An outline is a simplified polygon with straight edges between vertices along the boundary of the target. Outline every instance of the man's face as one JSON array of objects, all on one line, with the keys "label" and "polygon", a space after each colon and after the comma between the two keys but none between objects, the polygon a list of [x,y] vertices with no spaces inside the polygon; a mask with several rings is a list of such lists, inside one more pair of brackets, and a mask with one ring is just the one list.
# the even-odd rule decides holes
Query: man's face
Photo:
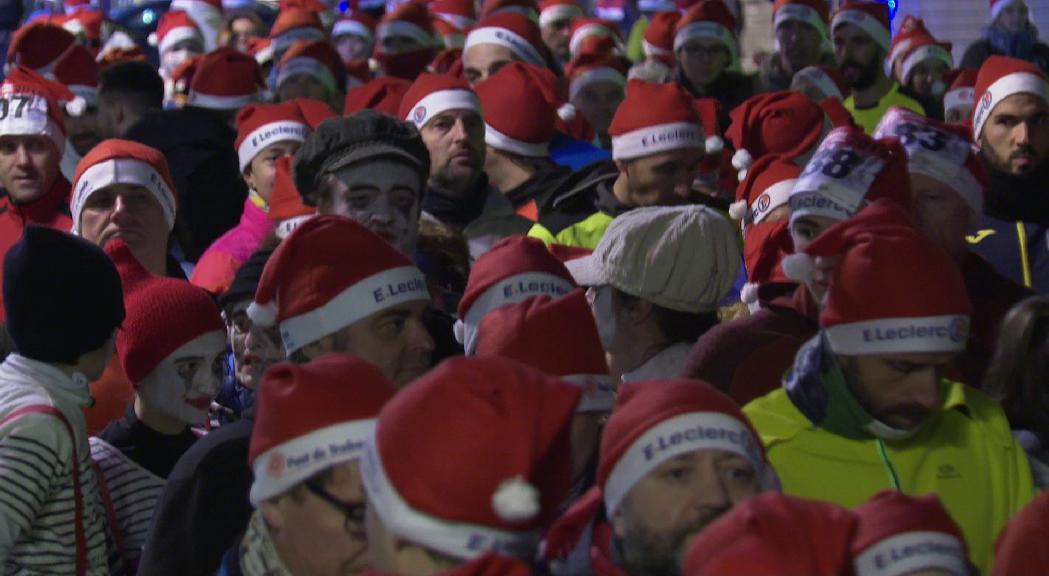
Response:
[{"label": "man's face", "polygon": [[628,493],[613,518],[613,528],[623,553],[625,567],[630,574],[661,575],[678,575],[684,554],[695,537],[705,527],[736,505],[760,492],[760,482],[752,465],[745,458],[730,452],[709,449],[690,452],[664,462],[639,481]]},{"label": "man's face", "polygon": [[996,20],[997,25],[1011,33],[1017,33],[1022,31],[1029,25],[1029,15],[1027,6],[1022,2],[1014,2],[1002,10]]},{"label": "man's face", "polygon": [[67,134],[67,145],[72,145],[79,155],[83,156],[102,140],[100,129],[98,108],[92,105],[87,107],[85,111],[79,116],[65,114],[65,123]]},{"label": "man's face", "polygon": [[318,209],[320,214],[333,214],[348,217],[364,225],[407,255],[414,252],[421,206],[422,185],[415,170],[400,161],[380,160],[357,163],[343,168],[327,178],[322,187]]},{"label": "man's face", "polygon": [[237,18],[231,22],[231,38],[232,46],[237,50],[243,53],[248,53],[250,49],[248,45],[251,39],[263,37],[264,32],[258,29],[254,21],[249,18]]},{"label": "man's face", "polygon": [[1022,93],[1012,95],[1001,101],[993,110],[983,126],[979,140],[982,156],[995,170],[1015,176],[1026,176],[1032,174],[1044,166],[1049,158],[1049,105],[1043,100],[1032,95]]},{"label": "man's face", "polygon": [[28,204],[44,196],[51,188],[58,174],[61,154],[49,137],[43,136],[0,136],[0,184],[16,203]]},{"label": "man's face", "polygon": [[946,63],[938,59],[927,59],[914,66],[911,72],[908,83],[912,90],[921,95],[930,96],[939,96],[935,93],[937,81],[941,80],[948,67]]},{"label": "man's face", "polygon": [[955,355],[948,353],[838,356],[850,389],[868,413],[883,423],[900,430],[913,430],[918,428],[941,404],[939,384]]},{"label": "man's face", "polygon": [[292,156],[302,144],[296,141],[282,141],[269,145],[255,156],[244,173],[244,179],[248,186],[267,202],[271,201],[275,176],[275,166],[276,160],[284,156]]},{"label": "man's face", "polygon": [[579,110],[598,134],[607,134],[608,128],[619,106],[625,98],[624,88],[620,84],[610,81],[591,82],[580,90],[573,101],[573,105]]},{"label": "man's face", "polygon": [[303,98],[315,100],[323,102],[328,102],[331,97],[331,93],[323,83],[313,76],[309,74],[296,74],[284,80],[278,87],[278,97],[279,101],[284,102],[297,98]]},{"label": "man's face", "polygon": [[430,181],[442,188],[454,190],[463,190],[475,183],[483,170],[486,154],[484,122],[475,111],[459,109],[442,112],[425,124],[421,131],[421,136],[430,154]]},{"label": "man's face", "polygon": [[671,206],[685,203],[690,195],[692,183],[696,176],[704,154],[698,149],[680,149],[631,160],[618,162],[620,173],[626,176],[628,184],[630,205],[635,207],[654,206]]},{"label": "man's face", "polygon": [[[284,564],[295,569],[297,573],[312,574],[318,576],[341,576],[364,573],[369,568],[368,547],[364,524],[364,492],[358,462],[350,462],[333,466],[329,481],[316,487],[325,495],[319,495],[303,484],[292,492],[264,502],[261,509],[272,536],[277,543]],[[353,508],[349,516],[342,506]]]},{"label": "man's face", "polygon": [[568,61],[570,57],[569,51],[571,35],[571,19],[564,19],[556,20],[546,25],[541,27],[541,32],[544,43],[559,61],[564,62]]},{"label": "man's face", "polygon": [[950,186],[928,176],[913,173],[910,175],[915,223],[925,236],[932,240],[953,256],[964,256],[967,249],[965,238],[968,230],[975,222],[976,216],[973,210],[963,199],[961,195]]},{"label": "man's face", "polygon": [[193,38],[180,41],[161,54],[161,72],[169,76],[181,63],[190,58],[200,55],[204,53],[204,46],[201,40]]},{"label": "man's face", "polygon": [[852,89],[861,90],[867,89],[880,79],[884,74],[881,63],[884,57],[884,51],[860,28],[851,24],[842,24],[834,29],[833,38],[836,59],[841,73],[847,85]]},{"label": "man's face", "polygon": [[252,300],[246,298],[230,307],[224,314],[227,327],[227,335],[233,354],[235,374],[237,381],[246,388],[254,390],[260,381],[262,376],[269,367],[285,358],[278,327],[264,328],[256,325],[245,312]]},{"label": "man's face", "polygon": [[472,87],[486,79],[507,64],[517,59],[509,48],[494,44],[487,43],[472,46],[464,53],[462,58],[465,75]]},{"label": "man's face", "polygon": [[821,45],[821,37],[819,31],[814,27],[807,23],[796,20],[786,20],[776,27],[775,33],[779,46],[781,58],[787,72],[792,74],[810,65],[818,64],[820,59]]},{"label": "man's face", "polygon": [[367,58],[371,56],[371,43],[364,38],[354,34],[344,34],[334,39],[333,45],[343,61],[346,62],[358,59]]},{"label": "man's face", "polygon": [[80,234],[87,240],[99,246],[103,246],[111,240],[117,238],[123,238],[135,254],[148,254],[165,253],[169,232],[162,207],[149,191],[143,187],[124,184],[117,184],[96,191],[89,196],[82,210],[80,220]]},{"label": "man's face", "polygon": [[695,38],[690,40],[677,51],[678,62],[688,80],[698,87],[705,87],[717,80],[730,63],[731,53],[720,41],[706,38]]}]

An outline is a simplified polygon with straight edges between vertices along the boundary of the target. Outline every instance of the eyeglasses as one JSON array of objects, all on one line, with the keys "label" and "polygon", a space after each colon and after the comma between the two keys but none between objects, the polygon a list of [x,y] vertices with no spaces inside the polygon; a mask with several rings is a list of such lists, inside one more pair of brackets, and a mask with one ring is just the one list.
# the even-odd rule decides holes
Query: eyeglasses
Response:
[{"label": "eyeglasses", "polygon": [[344,516],[344,527],[346,531],[352,534],[363,534],[366,510],[366,506],[363,502],[359,503],[346,503],[336,498],[329,493],[315,480],[309,480],[304,483],[307,490],[330,505],[339,510]]}]

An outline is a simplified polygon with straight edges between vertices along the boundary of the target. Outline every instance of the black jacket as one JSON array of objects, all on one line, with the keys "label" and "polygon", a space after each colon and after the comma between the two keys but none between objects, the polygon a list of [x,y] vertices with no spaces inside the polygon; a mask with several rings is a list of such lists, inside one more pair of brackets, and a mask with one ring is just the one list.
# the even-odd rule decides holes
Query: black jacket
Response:
[{"label": "black jacket", "polygon": [[676,81],[695,98],[714,98],[720,103],[718,118],[719,131],[724,132],[730,124],[730,112],[756,93],[756,77],[728,71],[723,72],[717,80],[704,89],[696,88],[684,74],[683,70],[679,68],[676,73]]}]

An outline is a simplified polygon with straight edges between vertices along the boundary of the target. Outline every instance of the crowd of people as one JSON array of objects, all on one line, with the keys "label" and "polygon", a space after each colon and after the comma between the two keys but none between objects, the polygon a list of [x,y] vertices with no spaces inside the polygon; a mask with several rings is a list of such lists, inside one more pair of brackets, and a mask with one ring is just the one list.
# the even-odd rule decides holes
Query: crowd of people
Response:
[{"label": "crowd of people", "polygon": [[[295,576],[344,575],[759,576],[1038,575],[1049,567],[1049,194],[1049,47],[1039,42],[1024,0],[992,0],[984,34],[955,66],[951,47],[913,15],[891,24],[888,5],[868,0],[775,0],[771,23],[745,22],[738,0],[630,1],[631,29],[574,0],[425,0],[332,6],[323,0],[285,0],[272,23],[243,1],[174,0],[144,45],[87,0],[67,0],[61,13],[33,13],[13,35],[0,88],[0,337],[0,563],[4,574]],[[771,25],[778,47],[749,74],[739,56],[744,28]]]}]

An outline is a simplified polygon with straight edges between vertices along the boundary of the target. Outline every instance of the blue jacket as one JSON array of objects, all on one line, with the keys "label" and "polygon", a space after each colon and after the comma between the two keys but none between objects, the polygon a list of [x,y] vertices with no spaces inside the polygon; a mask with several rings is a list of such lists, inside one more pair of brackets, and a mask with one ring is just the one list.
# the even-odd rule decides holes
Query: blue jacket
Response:
[{"label": "blue jacket", "polygon": [[1049,230],[1045,225],[1027,222],[1000,219],[983,214],[975,228],[967,238],[970,249],[992,264],[999,273],[1019,284],[1031,288],[1040,293],[1049,292],[1049,243],[1046,238]]}]

